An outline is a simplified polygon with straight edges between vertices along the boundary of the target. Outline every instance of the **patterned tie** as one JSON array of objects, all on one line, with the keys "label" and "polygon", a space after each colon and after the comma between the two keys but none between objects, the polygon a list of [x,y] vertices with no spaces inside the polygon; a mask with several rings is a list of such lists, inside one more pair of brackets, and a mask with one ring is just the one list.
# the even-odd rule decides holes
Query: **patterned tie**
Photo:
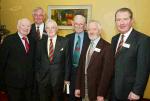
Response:
[{"label": "patterned tie", "polygon": [[118,54],[121,49],[123,45],[124,39],[124,35],[122,33],[120,42],[116,51],[116,56]]},{"label": "patterned tie", "polygon": [[52,39],[50,39],[49,52],[49,58],[51,64],[53,61],[54,52]]},{"label": "patterned tie", "polygon": [[26,37],[21,38],[23,39],[25,43],[25,48],[27,54],[28,52],[30,47],[29,42],[28,42]]},{"label": "patterned tie", "polygon": [[40,38],[40,33],[39,26],[37,26],[36,33],[36,37],[38,41]]},{"label": "patterned tie", "polygon": [[74,67],[78,67],[78,64],[80,56],[80,49],[81,39],[79,35],[78,36],[78,37],[75,47],[73,55],[73,65]]},{"label": "patterned tie", "polygon": [[87,73],[87,69],[91,59],[92,53],[93,55],[94,47],[94,43],[95,42],[91,41],[89,47],[88,52],[87,50],[86,60],[85,73],[86,75]]}]

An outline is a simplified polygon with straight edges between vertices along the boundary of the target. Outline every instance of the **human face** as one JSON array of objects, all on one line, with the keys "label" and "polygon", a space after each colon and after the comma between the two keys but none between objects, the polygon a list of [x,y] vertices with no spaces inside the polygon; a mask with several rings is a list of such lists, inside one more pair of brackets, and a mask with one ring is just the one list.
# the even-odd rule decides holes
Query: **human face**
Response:
[{"label": "human face", "polygon": [[34,22],[39,25],[40,24],[44,22],[45,16],[43,12],[44,11],[40,9],[36,11],[35,11],[33,15]]},{"label": "human face", "polygon": [[99,29],[97,24],[93,22],[91,24],[90,22],[87,28],[88,34],[88,35],[90,39],[90,40],[94,40],[99,37],[100,33],[100,29]]},{"label": "human face", "polygon": [[85,23],[83,19],[76,19],[73,24],[75,32],[78,33],[79,33],[83,32],[85,27]]},{"label": "human face", "polygon": [[29,33],[31,28],[31,24],[29,20],[27,19],[24,19],[20,20],[20,22],[17,27],[19,33],[23,36],[27,36]]},{"label": "human face", "polygon": [[54,24],[49,22],[46,27],[46,32],[47,32],[49,37],[54,37],[56,34],[57,30],[57,26]]},{"label": "human face", "polygon": [[127,33],[130,29],[131,28],[133,23],[133,19],[130,18],[130,16],[129,12],[121,12],[121,11],[117,13],[116,16],[116,26],[119,32],[123,34]]}]

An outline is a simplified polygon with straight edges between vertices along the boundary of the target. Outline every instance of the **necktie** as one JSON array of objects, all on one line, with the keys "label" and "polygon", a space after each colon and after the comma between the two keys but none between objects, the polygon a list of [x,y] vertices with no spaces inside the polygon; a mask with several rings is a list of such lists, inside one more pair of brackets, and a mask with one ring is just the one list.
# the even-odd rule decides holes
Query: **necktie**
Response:
[{"label": "necktie", "polygon": [[88,51],[87,50],[86,60],[85,73],[86,75],[87,73],[87,69],[91,59],[92,53],[93,55],[94,47],[94,42],[92,40],[91,43],[90,43]]},{"label": "necktie", "polygon": [[119,43],[118,47],[116,51],[116,54],[118,54],[118,53],[122,47],[124,40],[124,35],[122,33],[121,38],[121,39]]},{"label": "necktie", "polygon": [[40,38],[40,33],[39,26],[37,26],[36,33],[36,37],[38,41]]},{"label": "necktie", "polygon": [[30,46],[28,42],[26,37],[21,38],[23,39],[25,43],[25,47],[26,53],[28,53]]},{"label": "necktie", "polygon": [[80,56],[80,49],[81,39],[79,35],[78,35],[77,39],[78,38],[76,43],[73,55],[73,65],[74,67],[78,67],[78,64]]},{"label": "necktie", "polygon": [[49,52],[49,58],[51,64],[53,62],[53,58],[54,52],[52,39],[50,39]]}]

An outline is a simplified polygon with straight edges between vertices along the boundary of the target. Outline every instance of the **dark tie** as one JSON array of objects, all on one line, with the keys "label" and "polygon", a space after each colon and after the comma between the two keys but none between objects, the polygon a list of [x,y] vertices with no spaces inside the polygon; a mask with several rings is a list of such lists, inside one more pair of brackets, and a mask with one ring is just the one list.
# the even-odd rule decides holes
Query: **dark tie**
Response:
[{"label": "dark tie", "polygon": [[78,67],[78,64],[80,56],[80,50],[81,46],[80,48],[81,40],[81,39],[79,35],[78,34],[76,45],[75,43],[75,47],[73,55],[73,65],[74,67]]},{"label": "dark tie", "polygon": [[39,26],[37,26],[36,33],[36,37],[38,41],[40,38],[40,33]]},{"label": "dark tie", "polygon": [[25,43],[25,48],[27,54],[28,52],[30,47],[29,42],[28,42],[26,37],[21,38],[23,39]]},{"label": "dark tie", "polygon": [[121,49],[123,45],[124,39],[124,35],[122,33],[121,38],[121,39],[119,43],[118,47],[116,51],[116,54],[118,54]]},{"label": "dark tie", "polygon": [[51,64],[53,61],[54,52],[52,39],[50,39],[49,52],[49,58]]}]

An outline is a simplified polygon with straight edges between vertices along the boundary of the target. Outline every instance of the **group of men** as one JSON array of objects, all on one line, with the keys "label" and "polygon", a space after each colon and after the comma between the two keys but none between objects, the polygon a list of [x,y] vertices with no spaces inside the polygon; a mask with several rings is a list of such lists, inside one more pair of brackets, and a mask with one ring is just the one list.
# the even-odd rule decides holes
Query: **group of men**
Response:
[{"label": "group of men", "polygon": [[[102,26],[98,21],[93,20],[89,21],[86,26],[86,18],[82,15],[76,15],[73,20],[72,25],[74,28],[74,32],[64,37],[58,35],[58,27],[56,21],[49,19],[44,23],[45,18],[45,14],[44,10],[40,7],[33,10],[33,17],[35,23],[31,25],[31,22],[27,18],[23,18],[18,21],[17,28],[17,32],[5,38],[2,44],[0,51],[0,88],[4,88],[8,95],[9,101],[52,101],[52,99],[55,101],[63,101],[64,94],[64,86],[69,86],[69,101],[104,101],[106,98],[110,101],[140,101],[144,93],[147,82],[149,76],[150,56],[150,46],[149,48],[150,41],[149,37],[142,33],[137,31],[133,27],[133,15],[132,11],[128,8],[121,8],[116,11],[115,16],[115,21],[117,29],[119,33],[112,38],[111,44],[104,40],[101,36]],[[37,97],[33,100],[33,95]],[[37,92],[33,91],[36,89]]]}]

